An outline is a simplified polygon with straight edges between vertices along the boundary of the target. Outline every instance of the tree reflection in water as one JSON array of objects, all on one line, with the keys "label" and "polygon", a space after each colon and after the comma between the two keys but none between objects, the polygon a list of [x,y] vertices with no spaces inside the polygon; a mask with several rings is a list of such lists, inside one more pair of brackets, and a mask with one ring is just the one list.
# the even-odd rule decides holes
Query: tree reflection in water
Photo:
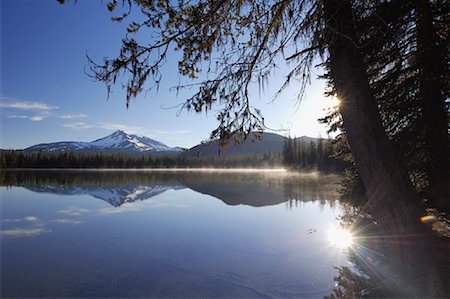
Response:
[{"label": "tree reflection in water", "polygon": [[[447,298],[450,290],[449,264],[450,260],[449,252],[450,244],[448,238],[439,237],[431,233],[431,229],[418,221],[411,221],[411,219],[393,218],[397,216],[398,207],[386,205],[372,210],[372,216],[362,213],[360,209],[347,207],[346,214],[341,218],[343,226],[349,226],[354,233],[353,244],[348,250],[348,257],[352,267],[337,267],[338,273],[334,278],[335,284],[333,293],[324,298],[384,298],[388,297]],[[409,214],[404,209],[403,214]]]},{"label": "tree reflection in water", "polygon": [[[343,205],[342,225],[353,233],[351,240],[352,245],[346,248],[351,266],[338,267],[333,293],[325,298],[378,297],[449,297],[450,278],[448,266],[450,263],[448,238],[440,238],[431,234],[431,223],[427,226],[414,217],[418,211],[409,211],[407,205],[383,203],[376,206],[364,207],[371,211],[370,216],[359,208],[355,208],[348,205]],[[257,207],[285,203],[289,209],[304,202],[317,201],[321,204],[333,205],[337,195],[335,183],[339,178],[331,176],[306,176],[275,173],[236,173],[232,174],[224,172],[138,172],[126,171],[88,172],[84,171],[24,172],[8,172],[0,172],[0,186],[21,186],[35,191],[65,194],[74,191],[99,197],[97,190],[113,190],[109,193],[120,196],[116,201],[110,203],[118,207],[131,198],[129,192],[145,186],[146,193],[139,192],[140,197],[133,197],[132,200],[145,200],[166,190],[186,187],[198,192],[211,195],[221,200],[228,205],[244,204]],[[344,235],[337,236],[336,230],[334,235],[337,239],[331,242],[338,243],[338,239],[349,238]],[[427,222],[430,218],[422,218]]]},{"label": "tree reflection in water", "polygon": [[[294,174],[283,172],[245,171],[239,172],[223,171],[210,169],[206,171],[191,170],[174,171],[92,170],[68,170],[0,171],[0,186],[20,186],[38,192],[65,194],[87,194],[106,201],[117,207],[129,201],[144,200],[171,189],[189,188],[197,192],[210,195],[221,200],[228,205],[238,205],[242,204],[256,207],[286,203],[288,209],[298,205],[302,202],[313,202],[318,201],[321,205],[328,204],[333,205],[337,196],[336,185],[339,177],[334,175]],[[113,200],[101,196],[114,194],[117,198]],[[132,196],[131,191],[140,191],[138,196]]]}]

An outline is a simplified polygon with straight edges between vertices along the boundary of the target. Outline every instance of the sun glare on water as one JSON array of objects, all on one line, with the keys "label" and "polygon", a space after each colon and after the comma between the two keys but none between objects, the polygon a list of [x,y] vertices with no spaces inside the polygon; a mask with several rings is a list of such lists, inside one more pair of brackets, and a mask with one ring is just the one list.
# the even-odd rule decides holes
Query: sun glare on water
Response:
[{"label": "sun glare on water", "polygon": [[350,247],[353,243],[353,236],[351,232],[347,230],[334,226],[330,228],[329,228],[327,232],[327,238],[330,244],[330,245],[343,249]]}]

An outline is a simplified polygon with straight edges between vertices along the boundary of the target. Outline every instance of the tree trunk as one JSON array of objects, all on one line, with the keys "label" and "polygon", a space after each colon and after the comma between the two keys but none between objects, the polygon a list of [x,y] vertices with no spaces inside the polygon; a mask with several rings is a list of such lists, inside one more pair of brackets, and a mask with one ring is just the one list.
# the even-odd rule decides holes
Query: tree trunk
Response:
[{"label": "tree trunk", "polygon": [[446,88],[445,78],[448,65],[445,62],[446,49],[444,45],[438,41],[433,23],[430,5],[427,0],[416,0],[416,7],[417,56],[417,62],[419,74],[419,96],[421,100],[422,115],[421,122],[425,138],[425,148],[427,160],[425,169],[428,179],[428,188],[432,203],[442,210],[450,211],[448,197],[448,187],[449,146],[447,128],[447,116],[445,106],[445,97],[444,93]]},{"label": "tree trunk", "polygon": [[[379,215],[384,218],[379,223],[382,233],[391,238],[391,242],[396,242],[399,256],[410,256],[409,262],[414,265],[422,262],[423,256],[414,254],[419,248],[424,251],[432,251],[430,244],[433,237],[420,222],[422,211],[419,198],[406,172],[395,157],[394,150],[383,127],[377,106],[371,90],[360,50],[357,43],[350,1],[346,0],[324,0],[323,4],[328,40],[329,59],[332,79],[340,102],[339,107],[348,141],[358,171],[367,191],[368,200],[366,208],[374,215]],[[417,287],[419,292],[428,296],[438,296],[442,294],[442,289],[430,280]],[[426,260],[427,267],[419,275],[425,277],[435,277],[436,271],[433,262]],[[413,236],[421,236],[413,241],[406,243],[404,239]]]},{"label": "tree trunk", "polygon": [[356,41],[351,9],[349,1],[341,0],[325,0],[324,5],[324,10],[327,21],[327,30],[332,38],[329,42],[329,48],[331,74],[340,102],[339,110],[342,116],[349,144],[359,173],[367,191],[370,203],[375,205],[384,201],[403,203],[412,206],[417,206],[419,202],[418,196],[406,173],[399,164],[394,155],[394,151],[383,127],[375,99],[370,89],[368,79],[362,57]]}]

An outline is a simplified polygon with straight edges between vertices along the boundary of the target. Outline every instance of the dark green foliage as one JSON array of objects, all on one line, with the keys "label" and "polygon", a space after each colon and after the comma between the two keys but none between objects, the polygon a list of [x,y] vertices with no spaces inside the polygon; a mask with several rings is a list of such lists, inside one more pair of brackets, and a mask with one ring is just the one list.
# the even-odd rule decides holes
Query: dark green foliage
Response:
[{"label": "dark green foliage", "polygon": [[368,199],[367,197],[366,190],[362,181],[358,174],[358,173],[354,164],[352,164],[344,170],[344,176],[340,183],[340,198],[339,198],[342,203],[347,203],[353,206],[358,207],[362,207],[366,204]]},{"label": "dark green foliage", "polygon": [[224,168],[277,167],[281,166],[281,154],[267,152],[263,154],[246,156],[237,156],[223,157],[219,156],[199,157],[186,157],[182,156],[174,157],[154,157],[148,156],[134,157],[116,154],[117,155],[95,154],[81,154],[70,152],[65,152],[54,154],[41,152],[37,153],[25,153],[21,151],[4,151],[0,153],[0,168],[6,169],[15,168],[176,168],[217,167]]},{"label": "dark green foliage", "polygon": [[302,138],[294,138],[288,137],[284,145],[283,154],[283,164],[288,168],[297,170],[308,171],[316,170],[317,171],[334,173],[343,171],[348,164],[347,162],[335,158],[335,153],[336,147],[330,139],[327,140],[320,138],[315,141],[307,141]]},{"label": "dark green foliage", "polygon": [[[114,57],[108,57],[99,62],[89,58],[89,73],[94,79],[105,83],[109,92],[121,77],[126,79],[121,85],[126,89],[126,105],[144,89],[147,82],[152,81],[148,88],[158,87],[162,79],[161,67],[173,50],[180,52],[178,60],[178,70],[181,75],[193,80],[186,85],[177,86],[177,91],[182,88],[196,86],[196,92],[183,104],[182,109],[204,112],[210,111],[214,105],[219,108],[216,117],[219,123],[218,128],[211,133],[212,139],[218,138],[225,143],[231,138],[249,137],[251,131],[260,131],[265,128],[264,119],[259,110],[250,104],[249,87],[255,81],[263,88],[269,77],[277,68],[277,61],[288,64],[288,69],[285,79],[285,83],[280,86],[280,92],[293,80],[300,82],[298,93],[300,99],[310,78],[310,71],[314,57],[324,53],[324,41],[321,35],[323,28],[319,4],[309,0],[295,1],[141,1],[111,0],[106,3],[106,7],[112,14],[112,21],[128,21],[127,33],[122,41],[121,51]],[[208,72],[208,79],[198,82],[194,79],[202,78]],[[147,39],[138,38],[142,36],[152,36]]]},{"label": "dark green foliage", "polygon": [[[376,1],[364,3],[354,2],[355,28],[357,32],[358,43],[368,75],[370,87],[375,99],[386,132],[393,145],[398,159],[405,168],[417,190],[443,208],[449,205],[442,198],[448,196],[449,161],[448,122],[445,116],[449,114],[448,57],[445,46],[449,31],[448,20],[448,4],[443,1],[419,1]],[[335,140],[342,145],[344,150],[340,155],[344,159],[352,161],[341,117],[337,111],[333,111],[321,121],[330,124],[332,132],[339,128],[343,133]],[[364,190],[355,167],[347,169],[347,179],[344,185],[346,197],[350,197]],[[325,62],[327,73],[322,77],[329,81],[328,95],[334,95],[336,91],[330,73],[330,64]]]},{"label": "dark green foliage", "polygon": [[333,294],[324,297],[324,299],[343,298],[365,298],[367,293],[369,289],[373,288],[373,286],[368,278],[358,273],[346,266],[336,267],[338,271],[338,275],[335,276],[334,279],[336,285],[333,289]]},{"label": "dark green foliage", "polygon": [[447,124],[448,103],[445,102],[448,97],[448,64],[447,51],[445,46],[448,35],[448,25],[444,22],[448,15],[448,4],[438,1],[416,0],[418,1],[392,1],[375,6],[372,15],[361,19],[360,31],[369,31],[370,35],[362,37],[363,42],[369,43],[363,50],[372,89],[376,98],[387,133],[394,142],[399,157],[407,167],[419,190],[437,180],[444,181],[448,174],[448,154],[449,150]]},{"label": "dark green foliage", "polygon": [[[341,84],[341,91],[360,94],[364,90],[360,103],[341,106],[341,113],[347,115],[346,126],[347,132],[357,132],[349,139],[355,157],[362,158],[357,165],[366,186],[373,181],[374,170],[381,169],[387,173],[378,175],[382,178],[391,173],[398,173],[403,183],[391,183],[397,186],[409,185],[406,173],[413,177],[419,190],[447,188],[449,161],[448,124],[446,118],[448,114],[448,3],[444,1],[417,0],[413,1],[356,1],[336,0],[314,1],[308,0],[290,1],[170,1],[111,0],[106,3],[107,9],[113,13],[112,21],[128,21],[128,29],[120,51],[116,56],[97,63],[89,59],[91,76],[106,84],[109,91],[121,77],[127,81],[122,83],[126,91],[126,103],[142,91],[146,82],[153,81],[157,87],[163,78],[160,69],[172,49],[179,51],[178,68],[180,74],[190,79],[208,78],[187,84],[198,87],[192,96],[186,100],[183,108],[197,112],[208,112],[216,106],[219,125],[211,134],[225,143],[231,138],[249,137],[251,131],[264,129],[264,119],[259,110],[250,105],[249,85],[256,81],[262,88],[280,64],[286,65],[285,82],[280,88],[280,92],[293,81],[299,82],[297,91],[300,99],[309,80],[315,58],[320,58],[328,72],[323,76],[329,80],[329,95],[335,95],[337,83]],[[338,111],[328,120],[334,129],[343,125]],[[354,69],[335,81],[337,70]],[[342,61],[342,65],[336,64],[330,72],[330,61]],[[347,74],[359,74],[353,83]],[[369,154],[369,150],[380,149],[376,156]],[[341,53],[354,56],[342,60]],[[346,114],[349,108],[356,107],[351,113]],[[376,162],[387,167],[375,167]],[[136,38],[149,35],[149,39]],[[394,148],[387,139],[386,135],[394,144]]]}]

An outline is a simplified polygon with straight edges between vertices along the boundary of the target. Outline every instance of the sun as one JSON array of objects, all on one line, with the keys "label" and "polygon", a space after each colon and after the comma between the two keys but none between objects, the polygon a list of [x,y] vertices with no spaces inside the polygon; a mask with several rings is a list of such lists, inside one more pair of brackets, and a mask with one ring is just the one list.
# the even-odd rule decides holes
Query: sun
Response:
[{"label": "sun", "polygon": [[343,249],[350,247],[353,243],[353,237],[352,233],[348,230],[335,226],[328,228],[327,234],[327,238],[330,244],[330,245]]},{"label": "sun", "polygon": [[341,103],[339,99],[336,95],[333,96],[325,97],[315,100],[314,103],[317,110],[320,114],[327,113],[338,110]]},{"label": "sun", "polygon": [[339,99],[336,94],[332,96],[326,98],[326,105],[324,110],[337,110],[340,105],[341,104]]}]

